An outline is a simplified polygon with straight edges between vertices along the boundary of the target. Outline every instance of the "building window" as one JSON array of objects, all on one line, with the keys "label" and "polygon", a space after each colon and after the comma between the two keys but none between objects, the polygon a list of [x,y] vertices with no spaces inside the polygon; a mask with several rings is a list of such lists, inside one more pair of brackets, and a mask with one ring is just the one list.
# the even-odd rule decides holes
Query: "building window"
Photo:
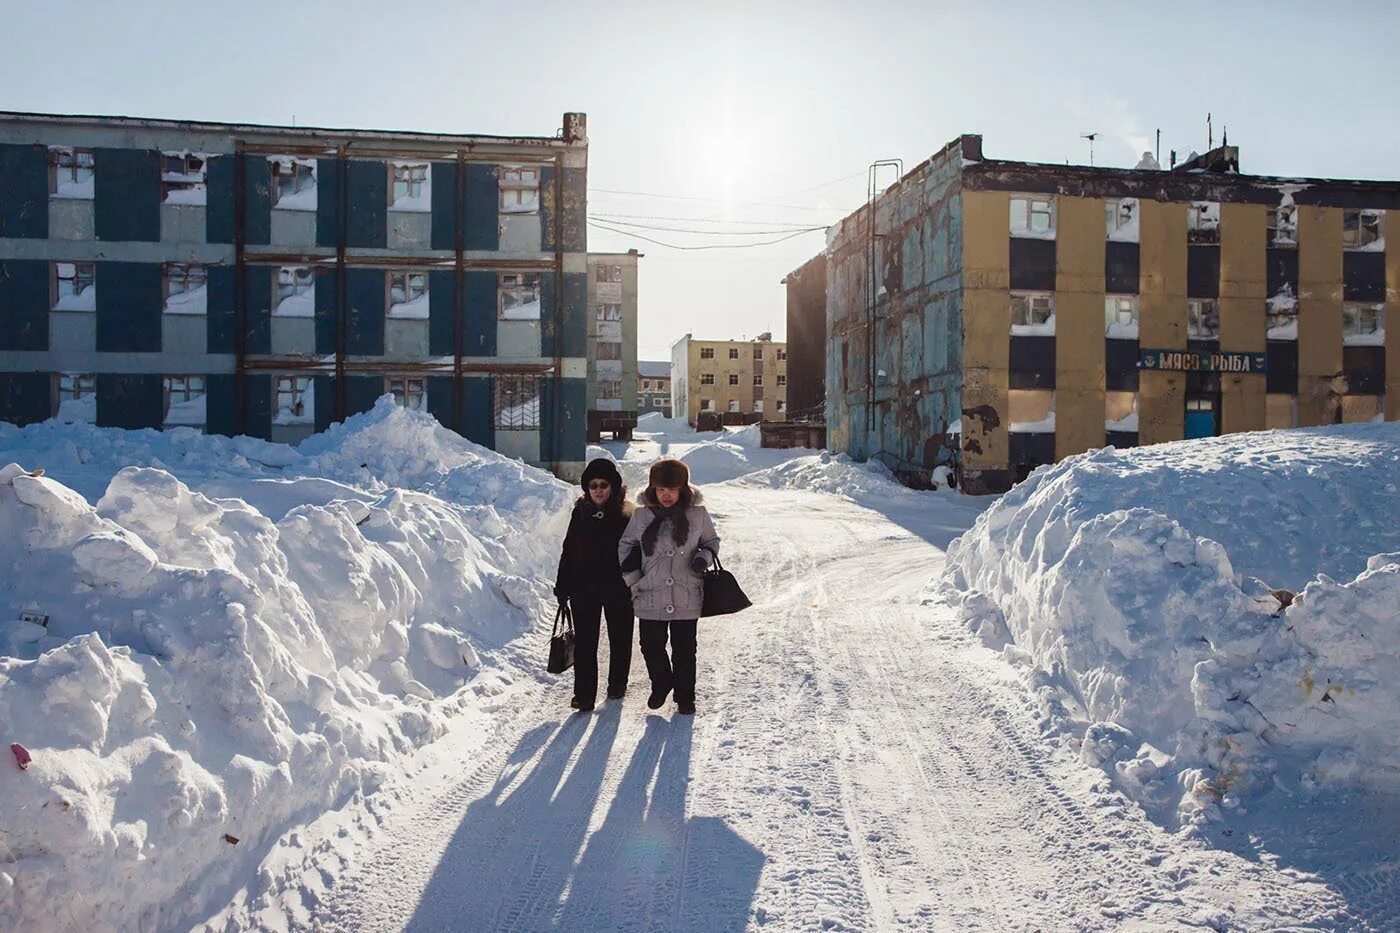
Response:
[{"label": "building window", "polygon": [[1267,339],[1276,340],[1297,340],[1298,302],[1291,285],[1285,283],[1279,292],[1266,300],[1266,315]]},{"label": "building window", "polygon": [[389,376],[384,378],[384,392],[392,396],[396,405],[411,410],[422,410],[425,397],[425,380],[421,377],[411,377]]},{"label": "building window", "polygon": [[763,375],[760,373],[755,373],[753,377],[753,385],[756,387],[763,387]]},{"label": "building window", "polygon": [[620,360],[622,357],[622,343],[615,341],[599,341],[597,344],[598,360]]},{"label": "building window", "polygon": [[1220,242],[1220,206],[1218,202],[1193,202],[1188,207],[1187,216],[1188,242],[1194,244],[1212,244]]},{"label": "building window", "polygon": [[714,410],[714,404],[712,399],[702,398],[700,401],[700,410]]},{"label": "building window", "polygon": [[390,193],[390,206],[395,209],[426,212],[431,210],[430,175],[430,164],[426,162],[393,162],[390,167],[391,182]]},{"label": "building window", "polygon": [[700,384],[703,385],[715,385],[715,374],[711,373],[701,373]]},{"label": "building window", "polygon": [[500,320],[539,320],[541,316],[540,285],[540,275],[536,273],[500,273],[498,288],[498,316]]},{"label": "building window", "polygon": [[1286,247],[1298,245],[1297,215],[1295,206],[1290,204],[1268,209],[1266,214],[1267,240],[1268,245]]},{"label": "building window", "polygon": [[1373,344],[1383,347],[1385,340],[1385,310],[1383,305],[1349,303],[1345,303],[1342,309],[1343,335],[1344,343],[1355,345]]},{"label": "building window", "polygon": [[1014,292],[1010,295],[1012,318],[1012,334],[1053,333],[1053,321],[1054,311],[1053,294],[1048,292]]},{"label": "building window", "polygon": [[203,376],[185,375],[173,375],[165,377],[166,414],[163,422],[169,426],[179,426],[202,427],[206,422],[205,395],[205,380]]},{"label": "building window", "polygon": [[51,309],[57,311],[96,311],[95,263],[68,263],[58,262],[52,264]]},{"label": "building window", "polygon": [[753,348],[753,359],[756,361],[762,361],[764,358],[764,348],[760,345],[755,345]]},{"label": "building window", "polygon": [[754,413],[763,413],[764,408],[764,404],[763,400],[759,399],[754,401],[754,407],[753,409]]},{"label": "building window", "polygon": [[731,360],[738,360],[740,357],[739,349],[736,347],[730,347],[728,350],[728,358]]},{"label": "building window", "polygon": [[643,380],[642,383],[644,392],[649,393],[652,391],[652,384],[650,380]]},{"label": "building window", "polygon": [[622,320],[622,308],[620,304],[610,303],[597,304],[596,319],[601,322],[618,322]]},{"label": "building window", "polygon": [[500,213],[509,214],[523,214],[536,213],[539,208],[539,197],[540,175],[538,169],[529,167],[502,167],[499,180]]},{"label": "building window", "polygon": [[317,210],[315,160],[289,157],[269,157],[272,173],[273,207],[289,210]]},{"label": "building window", "polygon": [[538,430],[540,414],[540,380],[536,375],[498,375],[494,380],[494,419],[496,430]]},{"label": "building window", "polygon": [[739,385],[739,374],[735,373],[730,373],[728,376],[728,386],[735,387]]},{"label": "building window", "polygon": [[92,149],[55,147],[48,150],[50,194],[60,198],[91,199],[94,195],[94,158]]},{"label": "building window", "polygon": [[1014,236],[1053,238],[1055,231],[1055,207],[1053,196],[1015,195],[1010,198],[1010,234]]},{"label": "building window", "polygon": [[279,424],[302,423],[312,423],[314,416],[311,403],[311,378],[303,376],[286,376],[276,378],[276,409],[274,421]]},{"label": "building window", "polygon": [[314,317],[314,298],[315,276],[314,270],[307,266],[284,266],[279,268],[276,284],[273,305],[273,313],[283,316],[306,317]]},{"label": "building window", "polygon": [[392,318],[425,319],[429,318],[429,276],[426,271],[390,271],[388,279],[389,296],[388,305],[388,316]]},{"label": "building window", "polygon": [[164,310],[168,313],[205,314],[207,310],[207,267],[200,264],[178,263],[166,263],[164,273]]},{"label": "building window", "polygon": [[62,400],[74,400],[96,396],[96,374],[61,374],[59,381],[59,393]]},{"label": "building window", "polygon": [[787,383],[787,375],[781,373],[776,375],[777,385],[779,387],[786,387]]},{"label": "building window", "polygon": [[704,347],[700,349],[700,359],[705,360],[713,360],[715,357],[715,349],[712,347]]},{"label": "building window", "polygon": [[618,265],[612,265],[600,264],[595,266],[595,274],[597,282],[622,284],[622,276],[622,266]]},{"label": "building window", "polygon": [[611,379],[600,380],[598,384],[599,390],[598,398],[611,400],[616,399],[621,399],[622,395],[622,384],[621,380]]},{"label": "building window", "polygon": [[1345,249],[1354,250],[1383,247],[1383,212],[1377,210],[1343,210],[1343,245]]},{"label": "building window", "polygon": [[1219,311],[1217,299],[1188,299],[1188,338],[1203,340],[1219,339]]},{"label": "building window", "polygon": [[1106,336],[1110,338],[1133,339],[1138,338],[1139,314],[1139,300],[1137,295],[1106,295],[1105,304]]},{"label": "building window", "polygon": [[162,154],[162,199],[164,203],[178,205],[204,205],[206,201],[206,189],[205,156],[190,153],[168,152]]},{"label": "building window", "polygon": [[738,400],[731,400],[728,404],[728,411],[732,413],[738,413],[740,410],[740,404]]},{"label": "building window", "polygon": [[658,398],[654,398],[652,401],[652,407],[657,409],[664,408],[665,403],[662,399]]},{"label": "building window", "polygon": [[784,348],[779,348],[776,352],[777,361],[782,362],[787,360],[787,350]]},{"label": "building window", "polygon": [[1105,204],[1106,218],[1106,234],[1108,240],[1124,242],[1137,242],[1139,238],[1139,203],[1137,198],[1108,199]]},{"label": "building window", "polygon": [[777,412],[782,413],[786,412],[786,400],[776,400],[776,408]]}]

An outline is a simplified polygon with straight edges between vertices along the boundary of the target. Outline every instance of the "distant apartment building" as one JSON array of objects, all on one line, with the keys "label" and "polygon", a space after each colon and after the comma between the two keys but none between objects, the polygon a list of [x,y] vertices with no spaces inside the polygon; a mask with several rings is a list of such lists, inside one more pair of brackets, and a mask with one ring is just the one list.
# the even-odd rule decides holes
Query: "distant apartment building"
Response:
[{"label": "distant apartment building", "polygon": [[639,361],[638,366],[638,386],[639,414],[658,412],[669,419],[672,415],[671,372],[671,364],[663,361]]},{"label": "distant apartment building", "polygon": [[673,345],[671,366],[673,411],[693,424],[700,411],[716,411],[725,423],[747,423],[785,420],[787,405],[787,344],[773,342],[770,334],[763,334],[753,341],[715,341],[697,340],[688,334]]},{"label": "distant apartment building", "polygon": [[1400,183],[1241,175],[1237,148],[1224,146],[1163,171],[1147,159],[1138,169],[1051,165],[988,159],[979,136],[962,136],[831,230],[825,254],[826,414],[829,447],[917,477],[944,463],[960,469],[967,491],[1001,491],[1037,466],[1104,445],[1131,446],[1260,429],[1400,419],[1400,327],[1392,326],[1400,298],[1400,251],[1386,242],[1400,224]]},{"label": "distant apartment building", "polygon": [[557,136],[512,137],[244,125],[114,117],[0,113],[0,420],[24,424],[56,417],[124,428],[187,427],[294,443],[371,406],[386,393],[482,445],[567,474],[584,460],[589,328],[585,213],[587,150],[585,115],[568,113]]},{"label": "distant apartment building", "polygon": [[589,253],[588,258],[588,306],[592,310],[588,323],[588,440],[598,441],[603,432],[621,438],[629,438],[639,413],[637,388],[638,262],[642,255],[634,249],[626,253]]}]

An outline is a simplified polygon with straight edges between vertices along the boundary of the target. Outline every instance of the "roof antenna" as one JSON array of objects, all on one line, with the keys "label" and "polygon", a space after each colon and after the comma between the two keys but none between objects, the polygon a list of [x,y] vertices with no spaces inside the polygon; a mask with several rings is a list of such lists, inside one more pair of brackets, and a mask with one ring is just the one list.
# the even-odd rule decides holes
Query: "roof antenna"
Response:
[{"label": "roof antenna", "polygon": [[1087,139],[1089,143],[1090,159],[1090,167],[1094,166],[1094,142],[1099,133],[1097,132],[1089,132],[1091,133],[1081,134],[1081,138]]},{"label": "roof antenna", "polygon": [[1213,139],[1212,116],[1208,111],[1207,117],[1208,141],[1207,151],[1213,150]]},{"label": "roof antenna", "polygon": [[1160,163],[1160,149],[1161,131],[1159,127],[1156,131],[1156,143],[1154,155],[1154,159]]}]

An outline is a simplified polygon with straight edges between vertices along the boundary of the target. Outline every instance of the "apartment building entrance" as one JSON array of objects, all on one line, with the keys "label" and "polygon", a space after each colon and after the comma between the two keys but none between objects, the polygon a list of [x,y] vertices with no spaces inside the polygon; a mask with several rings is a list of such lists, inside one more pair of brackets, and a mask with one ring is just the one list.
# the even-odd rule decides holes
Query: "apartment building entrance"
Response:
[{"label": "apartment building entrance", "polygon": [[1185,424],[1184,437],[1188,439],[1219,436],[1220,432],[1220,413],[1221,405],[1219,392],[1212,394],[1200,394],[1189,396],[1186,401]]}]

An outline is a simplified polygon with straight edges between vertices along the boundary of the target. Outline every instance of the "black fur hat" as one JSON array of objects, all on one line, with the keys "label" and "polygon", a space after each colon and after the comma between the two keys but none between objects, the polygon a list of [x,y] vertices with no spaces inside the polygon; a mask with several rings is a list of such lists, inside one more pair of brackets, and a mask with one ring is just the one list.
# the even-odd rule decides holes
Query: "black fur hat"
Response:
[{"label": "black fur hat", "polygon": [[615,493],[621,490],[623,485],[623,479],[614,462],[606,458],[597,458],[588,463],[579,482],[586,494],[589,482],[594,479],[604,479],[610,482],[614,489]]}]

